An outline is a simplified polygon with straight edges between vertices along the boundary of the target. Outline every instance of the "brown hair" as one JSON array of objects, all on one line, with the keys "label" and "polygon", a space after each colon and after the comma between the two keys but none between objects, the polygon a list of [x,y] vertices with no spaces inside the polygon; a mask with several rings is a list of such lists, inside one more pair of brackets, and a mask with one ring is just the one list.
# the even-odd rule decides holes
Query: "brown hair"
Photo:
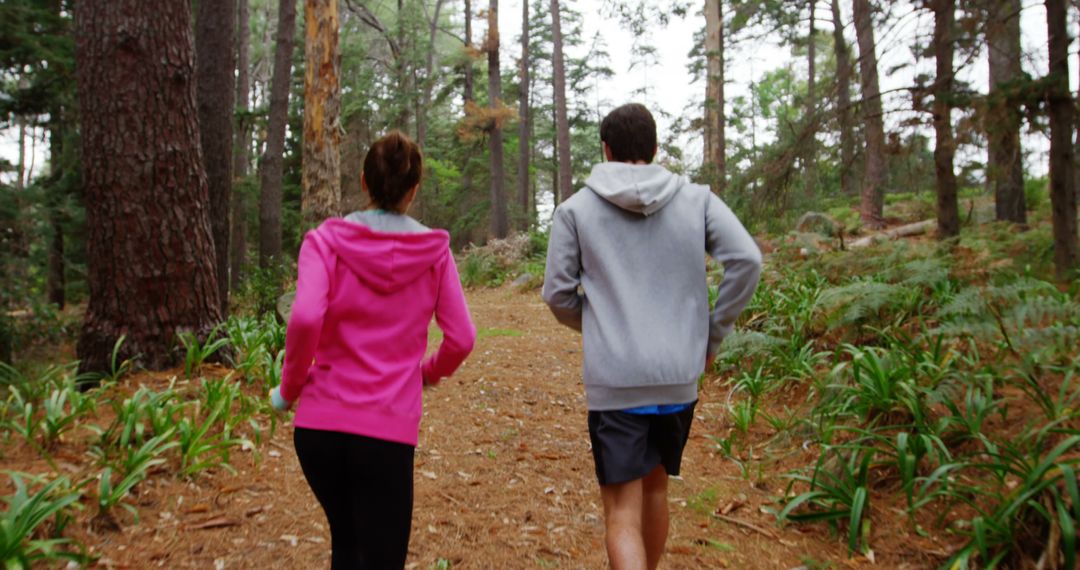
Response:
[{"label": "brown hair", "polygon": [[602,121],[600,128],[600,140],[608,145],[614,161],[625,162],[643,161],[651,164],[656,152],[657,144],[656,124],[653,117],[646,107],[637,103],[630,103],[621,106],[610,112]]},{"label": "brown hair", "polygon": [[398,130],[394,130],[373,143],[364,160],[363,172],[372,202],[378,208],[404,213],[399,207],[410,190],[420,183],[422,171],[422,157],[419,146]]}]

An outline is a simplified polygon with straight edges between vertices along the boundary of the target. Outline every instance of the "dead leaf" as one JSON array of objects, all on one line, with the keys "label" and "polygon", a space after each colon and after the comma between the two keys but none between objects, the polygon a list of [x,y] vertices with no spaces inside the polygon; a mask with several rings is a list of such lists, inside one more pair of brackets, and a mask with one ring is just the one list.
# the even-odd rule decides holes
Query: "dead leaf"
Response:
[{"label": "dead leaf", "polygon": [[217,517],[198,523],[193,524],[186,527],[190,530],[198,530],[238,526],[242,523],[238,521],[224,517]]}]

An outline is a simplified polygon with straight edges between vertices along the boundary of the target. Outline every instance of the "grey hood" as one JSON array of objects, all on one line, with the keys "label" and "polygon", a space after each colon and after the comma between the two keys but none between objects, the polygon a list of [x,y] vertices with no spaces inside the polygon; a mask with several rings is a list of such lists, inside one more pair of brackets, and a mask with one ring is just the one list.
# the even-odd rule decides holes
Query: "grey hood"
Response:
[{"label": "grey hood", "polygon": [[672,173],[662,166],[654,164],[634,164],[618,162],[607,162],[594,165],[585,185],[605,200],[623,209],[648,216],[662,209],[685,183],[681,176]]}]

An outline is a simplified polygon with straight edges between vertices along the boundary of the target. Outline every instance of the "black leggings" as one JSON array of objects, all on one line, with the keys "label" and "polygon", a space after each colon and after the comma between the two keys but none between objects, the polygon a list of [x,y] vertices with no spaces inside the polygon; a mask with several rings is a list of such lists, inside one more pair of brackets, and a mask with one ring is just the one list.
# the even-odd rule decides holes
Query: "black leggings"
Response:
[{"label": "black leggings", "polygon": [[414,446],[357,435],[296,427],[294,433],[294,444],[304,475],[327,516],[332,539],[332,569],[399,569],[404,567],[410,534],[413,499],[413,478]]}]

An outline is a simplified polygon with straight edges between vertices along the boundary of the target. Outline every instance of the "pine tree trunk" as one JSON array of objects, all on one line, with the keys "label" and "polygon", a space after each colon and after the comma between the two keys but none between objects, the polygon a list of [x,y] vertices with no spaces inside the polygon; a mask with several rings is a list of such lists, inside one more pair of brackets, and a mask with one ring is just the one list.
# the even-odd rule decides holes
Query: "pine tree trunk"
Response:
[{"label": "pine tree trunk", "polygon": [[[472,20],[473,16],[471,0],[464,0],[464,14],[465,26],[464,47],[468,57],[464,67],[463,88],[462,94],[464,107],[467,113],[470,107],[475,104],[474,97],[474,78],[473,61],[471,55],[474,49],[472,39]],[[461,165],[462,175],[462,190],[465,196],[473,196],[473,175],[472,160],[474,152],[474,145],[470,142],[466,142]],[[463,239],[463,231],[454,235],[454,239]]]},{"label": "pine tree trunk", "polygon": [[553,73],[556,125],[558,167],[557,188],[563,202],[573,194],[572,182],[570,138],[569,131],[566,92],[566,78],[561,23],[560,4],[559,0],[551,0],[552,35],[553,53]]},{"label": "pine tree trunk", "polygon": [[[491,233],[496,238],[505,238],[509,233],[509,223],[504,183],[505,173],[503,159],[503,142],[502,129],[499,120],[495,120],[489,134],[489,149],[491,164]],[[488,15],[488,35],[487,42],[489,90],[489,107],[493,112],[501,108],[501,77],[499,55],[498,0],[490,0]]]},{"label": "pine tree trunk", "polygon": [[839,0],[831,0],[831,9],[834,26],[833,32],[834,48],[837,70],[837,92],[836,109],[839,130],[841,163],[840,167],[841,189],[844,195],[855,195],[855,183],[853,178],[855,154],[854,134],[851,117],[851,94],[850,87],[852,66],[849,47],[843,32],[844,25],[839,5]]},{"label": "pine tree trunk", "polygon": [[328,218],[340,215],[341,203],[340,164],[340,112],[341,94],[340,85],[339,18],[336,0],[305,0],[306,58],[305,71],[302,210],[307,225],[314,226]]},{"label": "pine tree trunk", "polygon": [[246,261],[247,247],[247,198],[237,187],[246,180],[249,173],[249,156],[251,135],[250,122],[247,116],[251,87],[251,76],[249,72],[249,40],[250,14],[248,0],[237,0],[237,23],[236,44],[237,62],[236,105],[239,117],[235,122],[235,139],[233,151],[233,188],[232,195],[230,245],[230,287],[235,290],[240,286]]},{"label": "pine tree trunk", "polygon": [[1069,87],[1069,75],[1068,54],[1070,40],[1067,30],[1067,9],[1064,0],[1046,0],[1047,24],[1049,43],[1049,83],[1047,96],[1049,103],[1050,143],[1050,188],[1054,241],[1054,257],[1057,276],[1062,282],[1070,279],[1080,264],[1080,246],[1077,235],[1077,202],[1074,184],[1072,147],[1073,113],[1073,101]]},{"label": "pine tree trunk", "polygon": [[435,80],[433,73],[435,63],[437,34],[439,29],[439,21],[441,10],[444,0],[436,0],[432,18],[429,22],[427,52],[424,74],[422,97],[417,114],[417,141],[422,151],[426,149],[427,133],[427,114],[431,104],[432,92],[435,85]]},{"label": "pine tree trunk", "polygon": [[16,168],[16,177],[14,187],[16,191],[22,191],[25,187],[25,179],[29,177],[26,172],[26,138],[27,132],[25,118],[16,115],[15,120],[18,126],[17,145],[18,146]]},{"label": "pine tree trunk", "polygon": [[235,46],[236,10],[233,2],[219,1],[199,2],[196,26],[196,93],[202,156],[208,182],[211,225],[214,241],[216,274],[223,316],[228,313],[229,279],[229,241],[232,174],[233,120],[235,105]]},{"label": "pine tree trunk", "polygon": [[521,57],[519,69],[519,122],[518,126],[519,144],[517,194],[520,220],[519,229],[524,232],[528,231],[531,225],[530,202],[530,184],[529,165],[530,161],[529,112],[529,6],[527,0],[522,0],[522,9]]},{"label": "pine tree trunk", "polygon": [[803,161],[805,165],[806,191],[807,196],[813,196],[816,190],[817,180],[816,160],[817,156],[816,123],[817,125],[816,112],[816,8],[817,0],[808,0],[809,10],[808,55],[807,57],[808,69],[806,111],[805,124],[813,130],[808,135],[805,151],[803,155]]},{"label": "pine tree trunk", "polygon": [[409,83],[406,55],[405,36],[405,25],[407,16],[405,14],[404,0],[397,0],[396,26],[396,42],[399,49],[395,59],[395,73],[400,101],[399,113],[395,122],[397,128],[403,132],[408,132],[408,124],[410,119],[413,96],[413,91]]},{"label": "pine tree trunk", "polygon": [[1022,224],[1026,224],[1026,208],[1025,204],[1021,140],[1020,135],[1022,120],[1015,97],[1008,92],[1010,85],[1023,77],[1021,65],[1020,0],[989,0],[986,28],[988,50],[990,87],[988,116],[993,118],[986,125],[988,144],[988,181],[994,192],[997,219]]},{"label": "pine tree trunk", "polygon": [[[66,303],[66,285],[65,246],[63,201],[65,189],[62,184],[65,174],[62,169],[66,167],[64,159],[64,146],[71,119],[65,110],[63,102],[54,99],[49,109],[49,138],[50,142],[49,173],[49,181],[46,190],[48,221],[51,233],[47,259],[47,280],[46,285],[48,302],[63,310]],[[48,33],[67,35],[71,33],[66,25],[61,0],[49,0],[49,9],[56,17],[57,27]]]},{"label": "pine tree trunk", "polygon": [[49,181],[46,191],[48,218],[51,233],[47,259],[47,280],[46,287],[48,300],[58,308],[63,309],[66,303],[66,282],[64,253],[65,249],[63,216],[62,207],[63,190],[60,185],[64,174],[60,171],[63,158],[63,144],[65,136],[65,121],[63,109],[57,102],[49,111],[50,119],[49,127],[50,137],[50,168]]},{"label": "pine tree trunk", "polygon": [[954,170],[955,143],[951,123],[952,106],[949,100],[952,95],[954,70],[953,65],[953,40],[955,16],[955,0],[933,0],[935,23],[933,43],[936,61],[936,78],[934,92],[933,118],[936,137],[934,155],[937,192],[937,206],[938,238],[944,238],[959,235],[960,226],[957,199],[957,182]]},{"label": "pine tree trunk", "polygon": [[274,55],[274,64],[271,82],[269,114],[265,150],[260,166],[261,190],[259,213],[259,257],[260,267],[267,268],[281,255],[282,242],[281,223],[282,197],[283,155],[288,115],[288,101],[295,28],[295,2],[291,0],[279,0],[277,39]]},{"label": "pine tree trunk", "polygon": [[81,0],[75,4],[76,55],[86,201],[89,304],[77,348],[81,371],[106,371],[115,341],[126,333],[121,358],[139,355],[144,366],[162,369],[177,363],[176,334],[189,329],[202,337],[222,320],[216,274],[207,180],[201,161],[195,90],[195,68],[190,6],[188,0]]},{"label": "pine tree trunk", "polygon": [[724,45],[722,0],[706,0],[705,10],[706,26],[706,57],[707,63],[705,141],[705,168],[706,178],[717,193],[723,193],[726,188],[726,147],[725,129],[726,123],[724,93]]},{"label": "pine tree trunk", "polygon": [[853,0],[853,9],[860,54],[859,58],[862,90],[862,105],[865,135],[865,155],[866,165],[862,184],[860,212],[863,225],[870,229],[877,229],[884,226],[883,213],[883,187],[885,176],[885,141],[882,106],[878,76],[876,49],[872,19],[872,7],[869,0]]}]

